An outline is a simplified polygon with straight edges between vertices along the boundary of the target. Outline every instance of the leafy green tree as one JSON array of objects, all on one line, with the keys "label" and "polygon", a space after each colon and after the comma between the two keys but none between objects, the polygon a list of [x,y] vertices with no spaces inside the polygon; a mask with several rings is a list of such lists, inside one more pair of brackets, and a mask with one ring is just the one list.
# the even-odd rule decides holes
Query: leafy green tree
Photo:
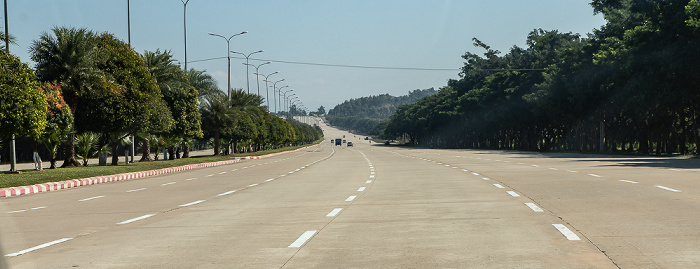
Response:
[{"label": "leafy green tree", "polygon": [[204,103],[206,98],[217,95],[222,94],[222,91],[218,87],[217,83],[211,75],[207,74],[205,70],[199,70],[192,69],[185,71],[186,75],[191,86],[193,86],[197,91],[200,104]]},{"label": "leafy green tree", "polygon": [[19,58],[2,50],[0,54],[0,97],[0,133],[0,137],[9,137],[13,135],[30,137],[35,140],[39,138],[45,127],[47,122],[46,118],[47,104],[46,96],[38,87],[36,77],[32,71],[27,65],[21,62]]},{"label": "leafy green tree", "polygon": [[94,157],[97,152],[100,135],[96,133],[90,132],[86,132],[81,134],[76,135],[75,142],[76,147],[78,151],[78,155],[83,161],[82,166],[88,166],[88,162],[89,158]]},{"label": "leafy green tree", "polygon": [[201,106],[200,111],[202,118],[202,126],[206,137],[214,138],[214,155],[216,156],[220,155],[221,149],[220,144],[221,134],[234,126],[236,122],[235,113],[231,108],[227,96],[222,93],[218,94],[213,94],[205,97],[205,101]]},{"label": "leafy green tree", "polygon": [[74,119],[70,109],[62,97],[59,85],[47,83],[43,83],[40,88],[47,97],[47,124],[40,140],[46,147],[50,154],[49,158],[51,164],[50,169],[56,169],[56,158],[61,141],[65,141],[68,134],[72,132],[73,123]]},{"label": "leafy green tree", "polygon": [[[54,27],[51,33],[42,33],[38,40],[33,41],[30,47],[31,58],[36,64],[36,74],[40,81],[50,82],[55,81],[60,84],[63,97],[73,113],[74,117],[80,117],[76,113],[80,99],[94,88],[103,84],[104,75],[100,69],[96,68],[95,63],[100,57],[96,50],[95,33],[83,28],[79,29],[62,27]],[[80,166],[79,162],[75,159],[74,134],[69,134],[65,149],[65,159],[62,167]]]}]

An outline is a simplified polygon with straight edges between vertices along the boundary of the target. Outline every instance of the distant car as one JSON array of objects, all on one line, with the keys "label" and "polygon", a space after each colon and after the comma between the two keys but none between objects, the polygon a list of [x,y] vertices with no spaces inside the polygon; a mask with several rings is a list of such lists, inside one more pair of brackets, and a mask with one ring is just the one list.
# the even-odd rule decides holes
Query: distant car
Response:
[{"label": "distant car", "polygon": [[384,145],[390,145],[390,143],[387,139],[387,141],[385,141]]},{"label": "distant car", "polygon": [[347,142],[347,146],[350,147],[354,146],[353,145],[353,143],[351,142]]},{"label": "distant car", "polygon": [[341,143],[342,139],[338,138],[336,139],[335,140],[335,145],[343,145]]},{"label": "distant car", "polygon": [[344,138],[342,141],[342,143],[346,143],[347,142]]}]

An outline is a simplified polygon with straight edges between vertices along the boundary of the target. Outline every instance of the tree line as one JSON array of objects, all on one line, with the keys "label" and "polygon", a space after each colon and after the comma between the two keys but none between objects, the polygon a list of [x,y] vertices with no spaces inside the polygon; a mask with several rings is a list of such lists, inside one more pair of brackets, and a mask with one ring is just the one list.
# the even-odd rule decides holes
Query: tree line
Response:
[{"label": "tree line", "polygon": [[[142,54],[135,52],[128,44],[108,32],[98,33],[82,28],[54,27],[52,31],[43,33],[30,46],[30,57],[37,64],[34,71],[17,57],[3,50],[0,54],[0,116],[2,147],[12,136],[31,139],[35,152],[40,144],[46,147],[52,168],[56,168],[56,159],[62,144],[64,160],[62,167],[87,166],[87,159],[99,152],[112,152],[112,165],[118,165],[117,152],[128,144],[139,142],[142,154],[141,161],[152,161],[152,151],[157,160],[159,150],[166,148],[170,159],[181,158],[179,148],[183,148],[181,157],[187,157],[196,140],[212,139],[215,154],[244,151],[254,151],[294,144],[310,143],[323,137],[321,130],[292,120],[285,120],[269,113],[261,96],[246,93],[241,89],[233,90],[230,98],[218,88],[213,78],[202,70],[182,70],[169,51],[146,51]],[[12,41],[13,37],[4,34],[0,36]]]},{"label": "tree line", "polygon": [[476,38],[473,45],[485,51],[480,55],[469,52],[462,56],[465,62],[460,74],[460,79],[452,80],[436,94],[419,100],[414,104],[401,106],[391,118],[385,130],[386,134],[393,136],[407,135],[413,144],[451,148],[595,151],[599,150],[637,152],[643,154],[695,153],[700,142],[700,65],[700,0],[674,0],[644,1],[620,0],[595,0],[590,3],[595,13],[605,16],[606,24],[584,37],[577,34],[538,29],[529,33],[525,48],[514,46],[504,55]]},{"label": "tree line", "polygon": [[395,113],[398,108],[402,105],[414,103],[417,100],[436,93],[435,89],[431,88],[429,89],[409,91],[407,95],[396,97],[386,94],[379,95],[347,100],[331,109],[326,117],[329,123],[340,128],[371,136],[380,136],[388,123],[388,118]]}]

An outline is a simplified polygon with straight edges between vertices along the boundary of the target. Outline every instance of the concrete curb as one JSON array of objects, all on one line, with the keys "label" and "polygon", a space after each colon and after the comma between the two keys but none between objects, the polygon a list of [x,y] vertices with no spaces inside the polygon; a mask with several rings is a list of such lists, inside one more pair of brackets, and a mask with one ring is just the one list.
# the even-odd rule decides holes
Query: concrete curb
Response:
[{"label": "concrete curb", "polygon": [[195,164],[152,170],[126,173],[120,174],[77,179],[55,182],[50,182],[26,186],[12,187],[4,188],[0,189],[0,198],[17,196],[36,193],[46,192],[83,186],[112,182],[142,178],[152,176],[201,168],[212,167],[237,163],[243,160],[267,158],[287,153],[299,151],[313,146],[313,145],[291,151],[287,151],[259,156],[236,157],[231,160],[206,163]]}]

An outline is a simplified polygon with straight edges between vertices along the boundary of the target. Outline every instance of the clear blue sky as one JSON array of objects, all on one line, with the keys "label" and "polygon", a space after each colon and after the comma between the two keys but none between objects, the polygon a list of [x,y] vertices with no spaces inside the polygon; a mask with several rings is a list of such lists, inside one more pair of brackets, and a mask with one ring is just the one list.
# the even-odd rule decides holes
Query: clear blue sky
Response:
[{"label": "clear blue sky", "polygon": [[[463,64],[462,56],[466,51],[482,53],[473,47],[471,39],[475,37],[505,53],[514,45],[525,47],[526,34],[537,28],[586,34],[604,24],[602,15],[594,15],[588,1],[576,0],[293,0],[190,0],[187,6],[187,29],[188,67],[207,70],[218,82],[223,91],[226,87],[226,43],[222,38],[209,36],[208,32],[228,36],[245,31],[249,33],[231,39],[231,50],[249,53],[258,50],[266,50],[251,58],[271,60],[363,66],[455,69],[446,71],[413,71],[314,66],[280,63],[261,66],[260,72],[265,74],[280,71],[269,79],[286,79],[276,86],[289,85],[309,109],[315,110],[321,105],[329,109],[348,99],[387,93],[398,97],[411,90],[445,86],[448,79],[458,78],[458,70]],[[28,52],[31,42],[54,26],[84,27],[98,32],[107,31],[127,41],[127,0],[8,0],[9,32],[17,38],[18,45],[11,45],[11,52],[21,57],[22,61],[31,63]],[[136,51],[172,50],[175,58],[184,62],[183,5],[180,0],[131,0],[131,42]],[[234,58],[231,64],[232,88],[246,88],[246,70],[242,60]],[[257,92],[255,77],[250,71],[251,92]],[[265,96],[263,82],[260,95]],[[255,65],[263,62],[251,60]]]}]

